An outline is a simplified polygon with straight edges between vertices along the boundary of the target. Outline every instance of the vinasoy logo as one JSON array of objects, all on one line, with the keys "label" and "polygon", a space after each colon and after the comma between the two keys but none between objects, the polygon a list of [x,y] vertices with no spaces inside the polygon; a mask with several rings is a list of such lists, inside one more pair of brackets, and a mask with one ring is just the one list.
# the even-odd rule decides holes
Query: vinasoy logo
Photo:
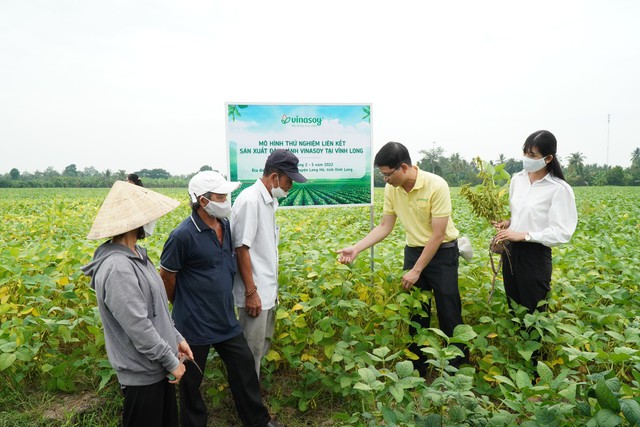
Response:
[{"label": "vinasoy logo", "polygon": [[296,116],[290,117],[285,114],[282,115],[281,122],[284,125],[289,125],[293,127],[303,127],[322,126],[323,117],[304,117]]}]

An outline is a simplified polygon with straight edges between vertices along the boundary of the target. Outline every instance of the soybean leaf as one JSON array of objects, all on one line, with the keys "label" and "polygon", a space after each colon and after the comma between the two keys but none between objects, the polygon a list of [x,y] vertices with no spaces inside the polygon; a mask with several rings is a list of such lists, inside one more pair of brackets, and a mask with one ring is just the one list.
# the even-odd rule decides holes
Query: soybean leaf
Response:
[{"label": "soybean leaf", "polygon": [[596,414],[595,418],[598,427],[618,427],[621,423],[621,418],[618,414],[614,412],[609,409],[602,409]]},{"label": "soybean leaf", "polygon": [[633,426],[640,426],[640,404],[636,401],[632,399],[621,399],[619,403],[623,414],[629,423]]},{"label": "soybean leaf", "polygon": [[539,360],[537,367],[537,371],[541,379],[544,383],[550,384],[553,378],[553,373],[549,367],[543,362]]},{"label": "soybean leaf", "polygon": [[4,353],[0,354],[0,371],[3,371],[12,365],[16,359],[16,355],[13,353]]},{"label": "soybean leaf", "polygon": [[597,382],[595,391],[597,400],[602,408],[609,409],[615,413],[619,413],[621,409],[620,404],[618,399],[609,388],[606,383],[602,378]]}]

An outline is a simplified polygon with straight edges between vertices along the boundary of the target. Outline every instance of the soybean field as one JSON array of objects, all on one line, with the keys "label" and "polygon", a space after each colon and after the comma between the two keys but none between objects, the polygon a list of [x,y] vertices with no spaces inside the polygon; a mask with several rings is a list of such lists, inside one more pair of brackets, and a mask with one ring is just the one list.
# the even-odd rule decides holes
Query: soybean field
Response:
[{"label": "soybean field", "polygon": [[[432,359],[426,379],[413,370],[408,330],[410,314],[419,312],[429,293],[401,291],[403,232],[401,224],[371,252],[361,253],[352,265],[339,265],[335,251],[358,241],[370,230],[369,206],[279,210],[280,240],[280,293],[276,335],[264,366],[264,400],[276,418],[288,426],[640,426],[640,188],[634,187],[575,188],[579,217],[578,228],[570,243],[553,249],[553,282],[546,313],[525,314],[524,310],[509,311],[499,276],[491,300],[491,273],[488,245],[494,230],[475,216],[456,188],[452,189],[455,225],[472,242],[475,254],[470,262],[460,259],[460,286],[465,324],[458,326],[450,339],[438,329],[435,316],[430,329],[422,330],[415,339]],[[106,357],[101,324],[94,295],[80,269],[100,243],[85,238],[108,189],[0,189],[0,426],[117,426],[121,405],[118,383]],[[211,413],[211,425],[238,425],[221,361],[211,353],[202,389]],[[160,189],[156,190],[183,202],[180,207],[158,221],[154,235],[142,242],[156,266],[167,234],[190,213],[186,190]],[[292,192],[288,199],[295,206],[330,198],[349,205],[357,195],[318,191],[311,187]],[[455,371],[448,362],[458,354],[457,342],[469,346],[471,364]],[[382,190],[375,190],[376,223],[382,211]],[[542,360],[534,367],[531,358],[538,349]]]}]

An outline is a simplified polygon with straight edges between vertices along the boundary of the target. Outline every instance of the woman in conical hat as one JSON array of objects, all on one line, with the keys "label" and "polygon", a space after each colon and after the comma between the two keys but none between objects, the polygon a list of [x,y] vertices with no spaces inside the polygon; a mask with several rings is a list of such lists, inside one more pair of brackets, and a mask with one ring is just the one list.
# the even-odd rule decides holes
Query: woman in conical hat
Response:
[{"label": "woman in conical hat", "polygon": [[177,407],[175,387],[185,372],[184,359],[194,359],[190,347],[174,326],[168,308],[168,302],[163,283],[153,263],[148,259],[146,250],[138,245],[137,241],[152,234],[156,220],[176,208],[179,202],[154,191],[119,180],[112,187],[98,213],[87,237],[91,239],[109,239],[98,247],[90,263],[82,267],[82,271],[91,278],[91,286],[95,291],[100,314],[104,328],[105,344],[109,360],[116,373],[124,395],[123,426],[149,425],[167,427],[177,426]]}]

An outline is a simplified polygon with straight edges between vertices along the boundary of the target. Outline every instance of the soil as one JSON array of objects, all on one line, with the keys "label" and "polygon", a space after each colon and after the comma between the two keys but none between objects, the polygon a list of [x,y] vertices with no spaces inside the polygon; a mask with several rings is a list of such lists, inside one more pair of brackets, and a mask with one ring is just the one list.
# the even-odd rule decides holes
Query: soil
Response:
[{"label": "soil", "polygon": [[47,402],[47,408],[42,411],[43,417],[48,420],[63,420],[66,418],[66,414],[80,414],[98,407],[104,402],[104,398],[99,397],[93,392],[86,391],[77,394],[59,395],[58,400]]}]

